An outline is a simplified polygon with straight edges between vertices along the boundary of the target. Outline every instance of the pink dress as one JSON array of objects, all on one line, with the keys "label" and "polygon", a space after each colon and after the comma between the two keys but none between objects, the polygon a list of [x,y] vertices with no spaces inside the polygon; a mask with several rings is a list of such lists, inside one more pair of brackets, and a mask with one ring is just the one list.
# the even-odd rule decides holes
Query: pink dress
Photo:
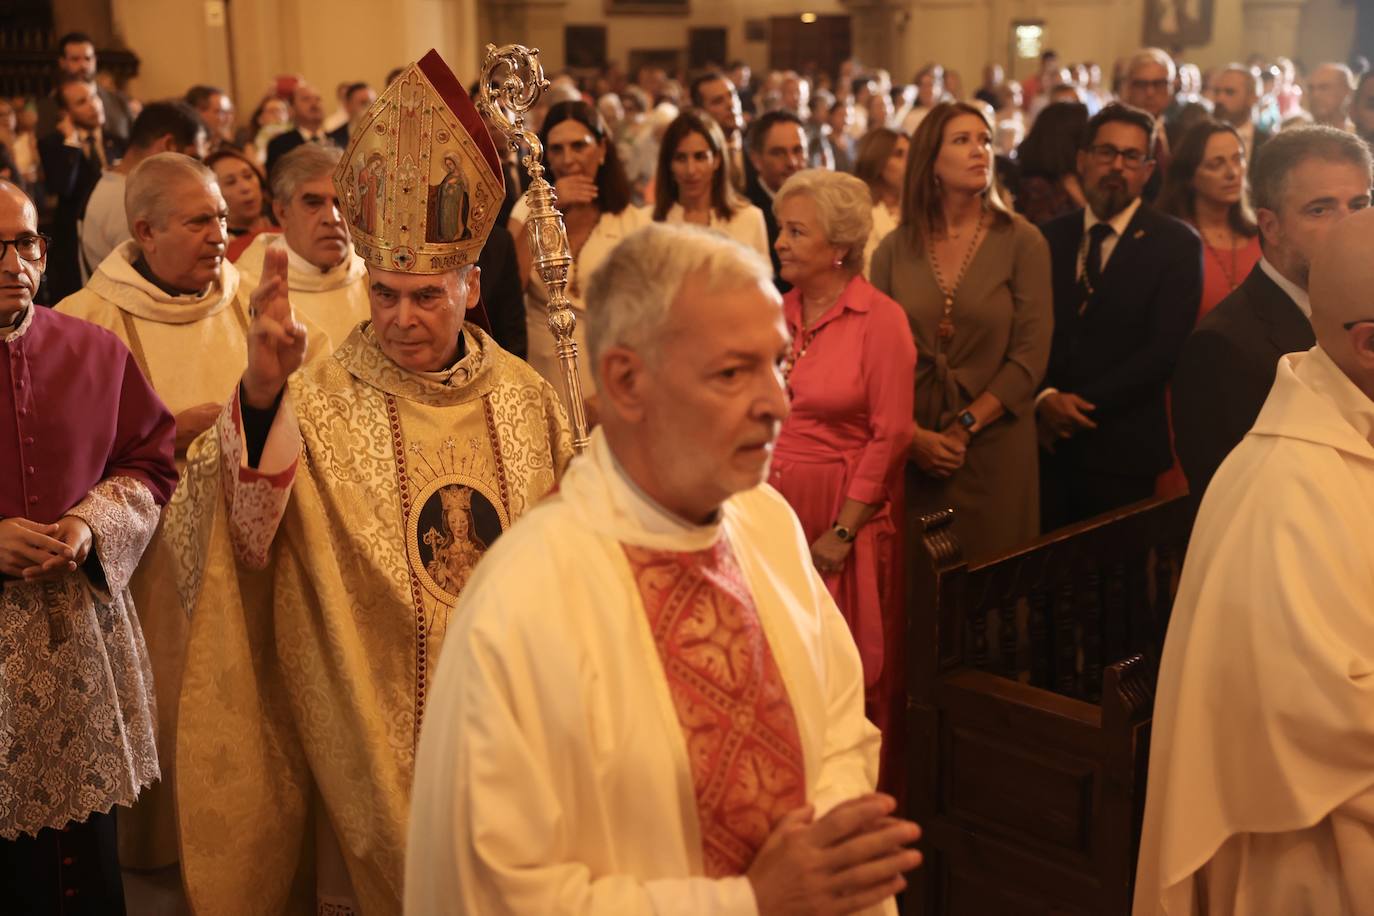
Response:
[{"label": "pink dress", "polygon": [[890,760],[888,734],[900,712],[892,706],[901,682],[899,651],[903,630],[900,555],[901,505],[900,474],[912,437],[916,352],[907,317],[900,306],[858,275],[851,280],[834,306],[807,331],[808,343],[803,347],[799,290],[784,295],[784,313],[793,338],[793,365],[788,380],[791,408],[776,445],[770,479],[795,511],[811,544],[834,524],[847,498],[880,506],[870,521],[860,528],[842,572],[825,576],[825,582],[854,635],[863,664],[868,716],[884,733],[884,763]]}]

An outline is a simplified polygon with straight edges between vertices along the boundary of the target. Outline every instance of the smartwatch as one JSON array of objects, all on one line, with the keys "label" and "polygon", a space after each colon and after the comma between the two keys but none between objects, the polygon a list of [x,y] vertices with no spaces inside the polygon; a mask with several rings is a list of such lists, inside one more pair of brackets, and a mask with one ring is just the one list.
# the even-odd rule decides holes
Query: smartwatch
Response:
[{"label": "smartwatch", "polygon": [[832,530],[836,535],[839,540],[845,543],[852,543],[855,538],[855,532],[837,522],[832,526]]},{"label": "smartwatch", "polygon": [[975,432],[975,428],[978,423],[977,419],[970,410],[965,410],[957,416],[957,421],[962,428],[971,435]]}]

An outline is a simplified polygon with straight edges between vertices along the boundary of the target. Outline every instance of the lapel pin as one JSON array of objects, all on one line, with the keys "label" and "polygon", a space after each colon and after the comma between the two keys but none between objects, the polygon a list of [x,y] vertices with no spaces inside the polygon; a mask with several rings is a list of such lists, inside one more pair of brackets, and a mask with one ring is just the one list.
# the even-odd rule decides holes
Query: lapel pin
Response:
[{"label": "lapel pin", "polygon": [[1143,238],[1146,234],[1144,229],[1138,229],[1134,234],[1134,238],[1137,239]]}]

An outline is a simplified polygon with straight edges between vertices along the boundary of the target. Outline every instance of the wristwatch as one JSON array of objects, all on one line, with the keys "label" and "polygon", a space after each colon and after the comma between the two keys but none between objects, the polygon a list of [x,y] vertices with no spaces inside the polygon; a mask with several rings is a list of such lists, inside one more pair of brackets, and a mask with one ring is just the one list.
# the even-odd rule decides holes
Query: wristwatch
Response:
[{"label": "wristwatch", "polygon": [[975,432],[975,428],[979,422],[970,410],[965,410],[957,416],[957,421],[962,428],[971,435]]},{"label": "wristwatch", "polygon": [[838,539],[845,543],[852,543],[855,539],[855,532],[837,522],[831,527]]}]

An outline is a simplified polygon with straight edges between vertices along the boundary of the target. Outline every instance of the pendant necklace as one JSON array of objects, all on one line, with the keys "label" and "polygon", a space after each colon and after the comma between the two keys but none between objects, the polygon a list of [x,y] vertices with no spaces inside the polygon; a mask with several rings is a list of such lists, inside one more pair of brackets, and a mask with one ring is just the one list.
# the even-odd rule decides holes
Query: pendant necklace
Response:
[{"label": "pendant necklace", "polygon": [[[928,255],[935,281],[943,297],[943,311],[941,320],[938,326],[938,336],[941,341],[948,341],[953,337],[954,331],[952,313],[956,295],[979,244],[984,230],[984,215],[980,214],[974,233],[965,254],[958,273],[952,285],[946,283],[935,250],[933,233],[928,239]],[[947,237],[955,238],[946,232]]]},{"label": "pendant necklace", "polygon": [[[791,373],[795,367],[806,354],[818,333],[818,329],[813,326],[808,327],[805,317],[805,304],[799,302],[801,325],[801,333],[795,337],[781,368],[785,385],[789,381]],[[819,314],[818,319],[828,313],[843,294],[843,287],[831,303]]]},{"label": "pendant necklace", "polygon": [[1219,266],[1226,280],[1229,291],[1233,291],[1238,287],[1237,270],[1236,240],[1232,237],[1230,247],[1230,267],[1228,271],[1226,263],[1221,256],[1220,250],[1209,243],[1204,244]]}]

